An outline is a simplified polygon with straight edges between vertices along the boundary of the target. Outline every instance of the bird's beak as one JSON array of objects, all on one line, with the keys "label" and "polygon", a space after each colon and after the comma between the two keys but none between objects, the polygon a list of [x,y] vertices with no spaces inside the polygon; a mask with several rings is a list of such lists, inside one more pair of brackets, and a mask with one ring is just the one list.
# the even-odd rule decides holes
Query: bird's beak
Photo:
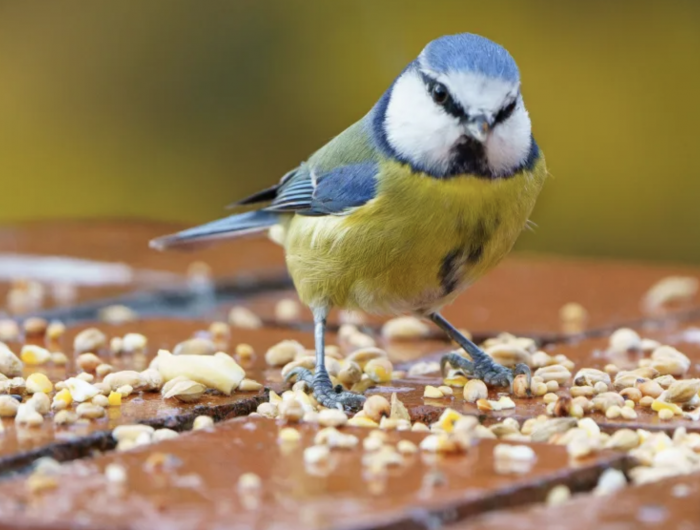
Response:
[{"label": "bird's beak", "polygon": [[485,141],[488,135],[490,128],[490,123],[488,118],[484,115],[476,115],[470,116],[464,121],[465,131],[468,136],[481,143]]}]

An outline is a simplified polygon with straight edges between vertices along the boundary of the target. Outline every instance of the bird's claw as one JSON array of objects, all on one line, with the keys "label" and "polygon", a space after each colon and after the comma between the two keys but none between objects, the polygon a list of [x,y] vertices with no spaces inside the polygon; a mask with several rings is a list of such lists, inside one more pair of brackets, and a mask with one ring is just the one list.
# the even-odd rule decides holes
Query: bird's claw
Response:
[{"label": "bird's claw", "polygon": [[509,387],[512,394],[513,389],[513,382],[516,376],[522,374],[526,375],[528,383],[527,387],[529,390],[532,376],[529,366],[521,363],[517,365],[513,370],[497,363],[488,356],[485,361],[478,362],[474,362],[456,353],[450,353],[443,356],[441,360],[441,372],[444,377],[446,373],[445,369],[448,364],[455,368],[464,372],[467,377],[483,380],[488,385],[496,387]]},{"label": "bird's claw", "polygon": [[289,383],[293,379],[296,377],[296,381],[302,381],[312,388],[313,382],[313,375],[311,371],[305,368],[301,367],[296,367],[287,373],[284,379],[285,383]]},{"label": "bird's claw", "polygon": [[357,394],[343,389],[343,387],[339,385],[334,388],[326,371],[321,371],[314,374],[309,370],[301,367],[297,367],[290,371],[285,377],[285,381],[289,382],[292,378],[296,376],[297,381],[304,381],[313,391],[314,396],[319,403],[325,407],[330,408],[337,408],[349,412],[357,412],[362,408],[366,399],[363,395]]}]

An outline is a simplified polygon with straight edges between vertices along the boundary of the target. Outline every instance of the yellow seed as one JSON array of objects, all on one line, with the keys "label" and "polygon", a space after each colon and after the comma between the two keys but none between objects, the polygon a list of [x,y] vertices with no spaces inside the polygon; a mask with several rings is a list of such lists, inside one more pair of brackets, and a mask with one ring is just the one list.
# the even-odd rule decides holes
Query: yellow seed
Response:
[{"label": "yellow seed", "polygon": [[111,407],[116,407],[121,406],[122,402],[122,394],[119,392],[115,391],[111,391],[108,397],[108,405]]},{"label": "yellow seed", "polygon": [[444,386],[439,386],[438,389],[442,392],[443,396],[448,397],[453,396],[453,391],[451,387],[443,385]]},{"label": "yellow seed", "polygon": [[653,401],[651,406],[652,410],[659,412],[665,409],[669,410],[675,415],[682,415],[683,411],[677,404],[664,402],[657,399]]},{"label": "yellow seed", "polygon": [[365,366],[363,371],[367,374],[371,380],[377,383],[386,383],[392,380],[393,365],[388,359],[384,358],[371,359]]},{"label": "yellow seed", "polygon": [[674,416],[674,415],[673,411],[667,408],[665,408],[658,411],[658,416],[660,420],[665,420],[663,421],[671,420]]},{"label": "yellow seed", "polygon": [[624,404],[624,408],[630,408],[634,409],[635,407],[635,402],[631,400],[626,400]]},{"label": "yellow seed", "polygon": [[371,419],[365,416],[356,416],[348,420],[347,425],[349,426],[367,428],[378,428],[379,424]]},{"label": "yellow seed", "polygon": [[436,427],[440,430],[449,433],[453,431],[455,423],[463,417],[461,414],[451,408],[447,408],[442,414],[435,425],[432,427]]},{"label": "yellow seed", "polygon": [[452,387],[463,388],[467,384],[468,380],[466,377],[458,375],[454,377],[449,378],[445,378],[443,381],[444,384]]},{"label": "yellow seed", "polygon": [[72,404],[73,400],[73,399],[70,392],[67,388],[65,388],[56,393],[54,397],[55,400],[60,400],[64,402],[65,402],[66,406],[70,406]]},{"label": "yellow seed", "polygon": [[444,397],[441,391],[436,387],[430,385],[426,385],[423,397],[426,398],[430,398],[439,399]]},{"label": "yellow seed", "polygon": [[33,373],[27,377],[26,382],[26,389],[27,393],[32,394],[39,392],[47,393],[47,394],[53,390],[53,385],[46,375],[42,373]]},{"label": "yellow seed", "polygon": [[28,365],[40,365],[48,362],[51,358],[51,353],[45,349],[35,345],[27,344],[22,347],[20,357],[23,362]]}]

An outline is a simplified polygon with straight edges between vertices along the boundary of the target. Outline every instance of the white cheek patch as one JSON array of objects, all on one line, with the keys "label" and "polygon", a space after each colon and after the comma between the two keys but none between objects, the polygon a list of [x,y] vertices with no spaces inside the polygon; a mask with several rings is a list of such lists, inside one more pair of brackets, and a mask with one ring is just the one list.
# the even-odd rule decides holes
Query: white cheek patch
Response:
[{"label": "white cheek patch", "polygon": [[[452,149],[460,137],[466,133],[465,127],[455,117],[448,114],[433,101],[419,72],[412,70],[406,72],[396,81],[386,110],[384,126],[388,142],[399,156],[418,168],[437,174],[447,173],[450,169]],[[423,71],[445,85],[454,99],[470,114],[482,114],[492,117],[519,92],[519,83],[496,78],[490,78],[474,72],[449,72],[445,74],[436,74],[423,66]],[[518,103],[510,117],[495,126],[485,142],[486,161],[492,173],[497,176],[509,174],[526,160],[531,147],[531,121],[519,95]]]},{"label": "white cheek patch", "polygon": [[395,83],[387,109],[384,124],[388,142],[399,155],[419,167],[428,168],[438,172],[445,172],[449,166],[451,148],[464,131],[457,119],[449,115],[433,102],[422,79],[416,71],[407,71]]},{"label": "white cheek patch", "polygon": [[496,125],[486,141],[486,157],[491,170],[495,175],[501,175],[509,173],[525,161],[530,151],[532,142],[531,133],[531,123],[528,112],[525,108],[521,98],[519,98],[518,104],[510,117],[502,123]]}]

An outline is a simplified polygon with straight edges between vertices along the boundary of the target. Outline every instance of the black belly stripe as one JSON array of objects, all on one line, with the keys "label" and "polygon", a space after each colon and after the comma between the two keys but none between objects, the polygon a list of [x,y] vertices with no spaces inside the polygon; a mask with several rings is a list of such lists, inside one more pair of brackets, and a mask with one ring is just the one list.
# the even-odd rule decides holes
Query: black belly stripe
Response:
[{"label": "black belly stripe", "polygon": [[482,258],[484,249],[482,245],[478,245],[470,250],[469,254],[467,256],[467,262],[471,264],[475,264],[479,262]]},{"label": "black belly stripe", "polygon": [[444,257],[440,268],[439,275],[440,283],[445,294],[449,294],[455,290],[458,284],[459,278],[459,270],[463,264],[463,250],[460,248],[450,252]]},{"label": "black belly stripe", "polygon": [[445,295],[452,293],[458,286],[463,274],[463,270],[466,265],[476,265],[483,258],[485,246],[487,245],[491,237],[491,232],[487,227],[483,219],[480,219],[469,233],[464,246],[452,250],[443,258],[439,273],[439,280]]}]

